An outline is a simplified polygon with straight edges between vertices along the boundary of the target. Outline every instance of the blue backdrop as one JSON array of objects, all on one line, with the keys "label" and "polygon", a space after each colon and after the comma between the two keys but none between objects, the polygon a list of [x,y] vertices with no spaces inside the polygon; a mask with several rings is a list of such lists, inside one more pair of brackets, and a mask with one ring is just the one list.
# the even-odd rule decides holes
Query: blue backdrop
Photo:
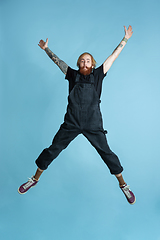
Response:
[{"label": "blue backdrop", "polygon": [[[52,239],[61,240],[116,240],[144,240],[160,240],[159,224],[160,220],[160,189],[159,173],[160,163],[159,158],[160,114],[159,110],[160,94],[159,40],[160,36],[159,29],[160,17],[159,13],[160,5],[159,0],[136,0],[132,1],[104,0],[96,1],[58,0],[30,0],[26,1],[18,0],[0,0],[0,114],[0,208],[0,234],[4,240]],[[76,62],[79,55],[85,51],[91,52],[100,66],[108,56],[109,56],[124,36],[123,26],[131,24],[133,28],[133,35],[122,52],[109,71],[103,83],[102,102],[101,107],[104,120],[104,128],[108,130],[107,136],[110,147],[119,157],[124,167],[124,177],[135,193],[137,198],[136,204],[132,206],[128,204],[123,194],[119,189],[117,180],[109,172],[107,168],[96,152],[83,136],[79,136],[52,164],[42,176],[37,186],[25,195],[18,195],[17,188],[35,173],[36,167],[34,161],[43,149],[49,146],[63,119],[67,104],[68,84],[63,74],[58,68],[38,46],[39,40],[49,38],[49,48],[70,66],[76,69]]]}]

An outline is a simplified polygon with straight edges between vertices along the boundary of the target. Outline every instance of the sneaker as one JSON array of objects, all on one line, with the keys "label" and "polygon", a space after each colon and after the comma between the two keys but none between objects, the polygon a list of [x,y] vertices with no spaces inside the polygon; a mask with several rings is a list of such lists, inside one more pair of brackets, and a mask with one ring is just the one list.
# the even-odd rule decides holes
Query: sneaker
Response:
[{"label": "sneaker", "polygon": [[18,192],[21,194],[25,194],[29,189],[35,186],[37,186],[35,185],[39,182],[36,180],[35,179],[32,175],[31,179],[30,177],[27,182],[23,184],[18,188]]},{"label": "sneaker", "polygon": [[121,187],[120,187],[127,199],[127,200],[130,204],[134,204],[136,201],[135,195],[133,193],[130,189],[129,187],[131,187],[129,185],[125,184]]}]

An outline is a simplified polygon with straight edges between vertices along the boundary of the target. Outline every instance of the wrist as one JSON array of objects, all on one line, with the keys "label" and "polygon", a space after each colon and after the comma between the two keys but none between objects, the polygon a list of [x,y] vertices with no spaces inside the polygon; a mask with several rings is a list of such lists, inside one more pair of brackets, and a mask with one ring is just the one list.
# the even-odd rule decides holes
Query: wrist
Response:
[{"label": "wrist", "polygon": [[127,43],[127,42],[129,38],[127,38],[126,36],[121,40],[123,41]]}]

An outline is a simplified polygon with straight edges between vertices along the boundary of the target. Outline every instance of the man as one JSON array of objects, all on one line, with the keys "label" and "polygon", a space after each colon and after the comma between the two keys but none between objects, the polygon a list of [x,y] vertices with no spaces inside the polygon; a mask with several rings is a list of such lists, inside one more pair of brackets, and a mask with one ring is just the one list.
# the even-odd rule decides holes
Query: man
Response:
[{"label": "man", "polygon": [[127,30],[125,26],[125,35],[119,45],[100,67],[95,68],[96,62],[91,54],[87,53],[83,53],[78,59],[77,64],[79,70],[75,70],[71,68],[63,61],[58,58],[48,47],[48,37],[46,41],[40,40],[39,45],[58,66],[65,75],[65,77],[69,82],[69,91],[67,111],[64,118],[64,122],[55,136],[51,146],[43,150],[39,157],[37,158],[36,163],[38,167],[35,175],[31,178],[26,183],[22,184],[18,190],[20,194],[26,193],[29,189],[37,184],[43,171],[46,170],[53,160],[58,156],[61,151],[67,147],[72,140],[76,138],[79,134],[83,134],[97,151],[110,170],[111,174],[115,175],[118,180],[120,187],[130,204],[134,204],[136,200],[133,193],[125,182],[122,176],[123,167],[122,167],[118,158],[109,148],[106,137],[106,132],[103,128],[102,118],[100,110],[100,99],[103,79],[115,60],[117,58],[129,39],[132,35],[132,28],[130,25]]}]

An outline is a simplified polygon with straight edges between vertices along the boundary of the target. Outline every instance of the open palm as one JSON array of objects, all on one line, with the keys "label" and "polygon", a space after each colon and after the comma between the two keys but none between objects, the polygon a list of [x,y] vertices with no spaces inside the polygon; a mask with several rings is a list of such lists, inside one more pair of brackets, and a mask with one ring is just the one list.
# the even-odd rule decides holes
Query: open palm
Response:
[{"label": "open palm", "polygon": [[132,26],[130,24],[127,30],[126,26],[124,26],[125,32],[125,36],[128,40],[132,35],[133,33],[132,29]]}]

